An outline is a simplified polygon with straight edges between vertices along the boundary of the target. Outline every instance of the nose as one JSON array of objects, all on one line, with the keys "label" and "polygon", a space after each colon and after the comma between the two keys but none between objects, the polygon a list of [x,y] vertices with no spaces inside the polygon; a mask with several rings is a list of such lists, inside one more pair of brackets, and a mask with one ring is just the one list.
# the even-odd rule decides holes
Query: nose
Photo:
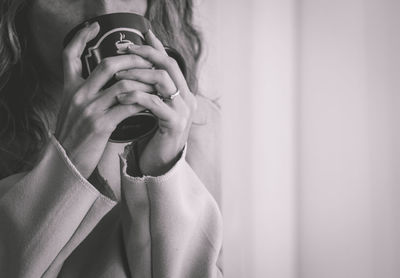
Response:
[{"label": "nose", "polygon": [[90,0],[85,2],[85,14],[86,18],[88,18],[106,14],[122,12],[129,12],[144,15],[146,11],[147,7],[147,0]]}]

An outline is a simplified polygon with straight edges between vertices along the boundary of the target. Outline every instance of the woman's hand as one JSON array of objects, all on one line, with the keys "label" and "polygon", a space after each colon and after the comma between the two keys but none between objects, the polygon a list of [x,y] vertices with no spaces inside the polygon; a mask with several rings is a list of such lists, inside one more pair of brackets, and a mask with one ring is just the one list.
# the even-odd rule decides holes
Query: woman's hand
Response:
[{"label": "woman's hand", "polygon": [[159,94],[166,98],[174,94],[179,90],[180,94],[173,99],[164,101],[157,96],[147,93],[139,89],[117,96],[120,103],[128,106],[133,105],[140,105],[152,111],[159,118],[159,127],[153,136],[144,148],[139,157],[139,167],[143,175],[147,175],[156,176],[161,175],[168,171],[176,161],[187,140],[192,121],[193,114],[197,107],[196,99],[189,89],[185,79],[176,61],[172,58],[168,56],[162,44],[150,30],[145,35],[148,45],[134,46],[130,48],[130,53],[138,55],[155,65],[156,69],[139,69],[137,68],[119,72],[116,76],[117,79],[124,80],[138,81],[146,84],[153,85]]},{"label": "woman's hand", "polygon": [[[82,66],[80,58],[87,42],[94,38],[99,31],[99,25],[95,23],[81,30],[64,49],[63,56],[64,83],[63,94],[63,101],[57,121],[55,136],[63,147],[72,162],[85,178],[89,177],[97,165],[103,153],[111,133],[122,120],[144,109],[145,101],[138,101],[132,105],[122,105],[118,103],[117,96],[123,93],[131,91],[140,91],[149,96],[154,91],[154,87],[135,80],[121,80],[105,90],[101,90],[107,82],[119,71],[135,68],[143,70],[150,70],[154,66],[139,56],[130,54],[107,58],[101,62],[85,81],[81,76]],[[157,102],[159,98],[154,96],[153,101]]]}]

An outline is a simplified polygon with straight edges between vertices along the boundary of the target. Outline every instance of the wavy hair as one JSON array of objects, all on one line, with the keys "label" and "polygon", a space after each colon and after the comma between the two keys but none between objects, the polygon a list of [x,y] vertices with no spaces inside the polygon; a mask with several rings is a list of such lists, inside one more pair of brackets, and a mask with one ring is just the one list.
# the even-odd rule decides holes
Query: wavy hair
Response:
[{"label": "wavy hair", "polygon": [[[50,115],[44,115],[54,100],[46,94],[42,86],[38,69],[39,61],[35,60],[32,49],[29,45],[29,33],[26,22],[26,16],[29,5],[27,0],[0,0],[0,179],[19,172],[31,169],[35,163],[48,140],[47,131]],[[192,93],[197,93],[197,69],[202,50],[201,36],[193,23],[193,0],[148,0],[148,8],[145,16],[150,20],[155,34],[159,37],[163,44],[174,48],[182,55],[185,60],[187,68],[187,81]]]}]

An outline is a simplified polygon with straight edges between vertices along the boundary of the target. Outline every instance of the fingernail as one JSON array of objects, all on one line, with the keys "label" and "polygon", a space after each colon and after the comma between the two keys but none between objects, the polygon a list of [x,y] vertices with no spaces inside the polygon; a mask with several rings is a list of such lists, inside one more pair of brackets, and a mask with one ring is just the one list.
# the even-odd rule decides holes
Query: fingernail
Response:
[{"label": "fingernail", "polygon": [[122,79],[124,77],[124,73],[128,72],[126,71],[128,70],[123,70],[121,71],[120,71],[114,74],[114,77],[117,79]]},{"label": "fingernail", "polygon": [[122,93],[118,95],[117,98],[119,100],[124,100],[127,96],[129,94],[125,93]]},{"label": "fingernail", "polygon": [[128,49],[131,50],[137,49],[140,48],[140,45],[138,45],[131,43],[133,44],[128,45]]},{"label": "fingernail", "polygon": [[92,22],[94,23],[90,24],[88,28],[91,30],[98,30],[96,29],[100,27],[98,23],[99,22]]}]

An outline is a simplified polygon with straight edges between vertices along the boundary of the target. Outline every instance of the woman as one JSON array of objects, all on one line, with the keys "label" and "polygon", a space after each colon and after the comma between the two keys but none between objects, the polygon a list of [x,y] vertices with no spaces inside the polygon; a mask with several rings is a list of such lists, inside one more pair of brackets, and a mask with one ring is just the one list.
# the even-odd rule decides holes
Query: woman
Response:
[{"label": "woman", "polygon": [[[1,0],[0,15],[0,111],[1,115],[0,138],[0,271],[2,277],[220,277],[221,273],[219,265],[222,240],[220,212],[214,198],[218,199],[217,121],[218,109],[210,100],[192,93],[196,91],[194,71],[200,54],[199,36],[192,25],[192,1],[152,0],[109,1],[87,0],[68,1],[62,0]],[[86,80],[82,79],[80,57],[86,42],[94,38],[99,30],[97,22],[79,32],[63,50],[62,41],[67,32],[80,22],[95,16],[115,12],[130,12],[144,15],[152,21],[153,31],[145,34],[147,45],[130,49],[130,54],[106,59]],[[119,122],[145,108],[150,110],[160,119],[157,131],[146,139],[126,145],[109,143],[108,138]],[[177,66],[165,53],[163,43],[174,47],[186,58],[189,74],[186,82]],[[172,101],[165,102],[151,92],[156,91],[165,97],[180,92]],[[113,75],[120,80],[108,89],[100,90]]]}]

